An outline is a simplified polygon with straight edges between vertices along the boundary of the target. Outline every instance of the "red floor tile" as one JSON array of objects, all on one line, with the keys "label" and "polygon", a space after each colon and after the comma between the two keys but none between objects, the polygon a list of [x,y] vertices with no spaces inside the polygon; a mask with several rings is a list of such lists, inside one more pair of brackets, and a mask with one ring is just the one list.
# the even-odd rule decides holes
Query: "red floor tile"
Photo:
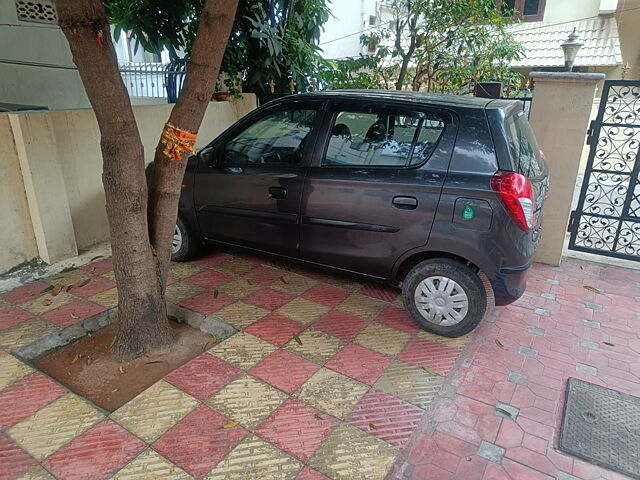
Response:
[{"label": "red floor tile", "polygon": [[242,373],[241,370],[206,352],[199,356],[164,377],[164,379],[192,396],[202,401],[206,400],[226,386],[230,382]]},{"label": "red floor tile", "polygon": [[112,258],[104,258],[106,259],[99,260],[81,267],[80,268],[86,271],[95,275],[102,275],[108,272],[113,270]]},{"label": "red floor tile", "polygon": [[254,283],[262,285],[267,285],[282,277],[287,273],[281,270],[265,266],[257,266],[250,271],[241,277]]},{"label": "red floor tile", "polygon": [[322,443],[338,425],[340,421],[336,418],[321,412],[293,398],[289,398],[266,419],[255,431],[257,435],[270,442],[304,462],[308,461],[309,459]]},{"label": "red floor tile", "polygon": [[348,296],[350,295],[350,292],[337,287],[321,283],[314,286],[303,294],[302,297],[308,300],[321,304],[332,307],[336,306]]},{"label": "red floor tile", "polygon": [[247,328],[245,331],[277,346],[282,346],[291,340],[293,336],[299,334],[306,326],[276,313],[272,313],[267,315]]},{"label": "red floor tile", "polygon": [[407,443],[425,412],[419,408],[385,393],[372,389],[361,399],[351,413],[346,417],[345,421],[399,448],[403,448]]},{"label": "red floor tile", "polygon": [[186,282],[203,287],[209,289],[220,285],[228,281],[231,277],[221,272],[214,270],[205,270],[201,272],[192,276],[185,278]]},{"label": "red floor tile", "polygon": [[163,435],[153,444],[153,448],[197,479],[201,478],[214,467],[247,435],[248,431],[238,425],[228,428],[221,428],[231,421],[205,405],[200,405]]},{"label": "red floor tile", "polygon": [[51,322],[61,327],[66,327],[72,325],[106,310],[106,308],[102,306],[83,299],[79,299],[43,314],[41,317],[46,320]]},{"label": "red floor tile", "polygon": [[0,330],[4,329],[9,328],[35,316],[33,314],[18,307],[9,307],[4,309],[0,310]]},{"label": "red floor tile", "polygon": [[410,334],[414,334],[420,331],[420,329],[414,321],[409,316],[405,309],[394,306],[390,306],[383,311],[375,320],[376,322],[398,330],[400,330]]},{"label": "red floor tile", "polygon": [[15,480],[25,473],[31,467],[36,465],[36,461],[23,450],[19,447],[7,436],[0,432],[0,480]]},{"label": "red floor tile", "polygon": [[345,347],[328,362],[325,366],[329,368],[366,384],[371,385],[382,375],[391,362],[390,358],[355,344],[350,344]]},{"label": "red floor tile", "polygon": [[276,310],[290,301],[295,297],[290,294],[269,288],[264,288],[244,298],[243,302],[247,303],[269,310]]},{"label": "red floor tile", "polygon": [[370,323],[362,318],[339,310],[331,310],[312,325],[316,329],[347,341],[353,340],[361,330],[365,328]]},{"label": "red floor tile", "polygon": [[191,310],[207,315],[215,312],[235,302],[235,299],[220,293],[216,297],[213,292],[203,292],[180,303],[180,305]]},{"label": "red floor tile", "polygon": [[298,474],[295,478],[295,480],[329,480],[327,477],[313,469],[311,467],[305,466]]},{"label": "red floor tile", "polygon": [[372,283],[364,285],[360,290],[360,293],[380,300],[388,302],[392,302],[402,293],[400,289],[392,286],[381,284]]},{"label": "red floor tile", "polygon": [[289,394],[294,392],[320,368],[320,366],[285,350],[277,350],[248,371],[252,375],[281,390]]},{"label": "red floor tile", "polygon": [[104,479],[108,478],[146,448],[146,444],[110,419],[105,419],[66,445],[42,462],[43,466],[57,477],[67,480]]},{"label": "red floor tile", "polygon": [[14,305],[20,304],[32,300],[41,295],[43,290],[50,286],[47,283],[40,281],[34,282],[0,294],[0,299]]},{"label": "red floor tile", "polygon": [[399,360],[421,367],[427,367],[441,375],[445,375],[450,371],[460,354],[460,351],[438,343],[432,342],[419,338],[413,338],[398,356]]},{"label": "red floor tile", "polygon": [[87,297],[103,292],[112,288],[116,286],[115,282],[103,277],[96,276],[91,278],[88,283],[80,287],[73,288],[68,292],[74,295],[82,297]]},{"label": "red floor tile", "polygon": [[37,372],[0,391],[0,430],[5,430],[34,413],[38,410],[66,393],[65,389],[57,384],[41,373]]}]

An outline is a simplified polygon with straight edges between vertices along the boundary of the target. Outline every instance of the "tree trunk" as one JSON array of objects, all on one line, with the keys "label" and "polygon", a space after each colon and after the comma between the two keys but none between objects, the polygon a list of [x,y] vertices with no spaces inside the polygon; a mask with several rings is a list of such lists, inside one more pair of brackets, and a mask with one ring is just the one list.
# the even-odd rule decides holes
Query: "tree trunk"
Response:
[{"label": "tree trunk", "polygon": [[[198,131],[214,90],[215,83],[234,21],[238,0],[206,0],[201,14],[197,33],[187,67],[187,72],[184,87],[169,117],[168,124],[194,134]],[[178,158],[171,158],[164,153],[165,145],[161,139],[155,151],[153,177],[150,189],[150,201],[149,218],[151,243],[156,257],[160,278],[161,296],[163,300],[170,257],[173,233],[175,229],[181,186],[186,166],[188,155],[184,153]]]},{"label": "tree trunk", "polygon": [[[395,85],[396,90],[402,90],[409,63],[416,49],[416,32],[415,30],[418,18],[414,15],[409,22],[410,38],[410,43],[407,51],[402,53],[402,61],[397,81]],[[396,46],[399,51],[402,51],[401,46],[401,32],[398,28],[396,39]]]},{"label": "tree trunk", "polygon": [[120,75],[109,29],[107,16],[100,0],[57,0],[56,5],[60,25],[67,39],[90,102],[94,110],[101,134],[101,147],[103,159],[103,180],[110,231],[114,270],[119,295],[118,310],[119,330],[115,354],[118,359],[124,361],[172,343],[173,335],[166,316],[166,306],[162,299],[162,285],[157,274],[157,266],[149,240],[147,217],[147,191],[144,173],[144,151],[128,95]]}]

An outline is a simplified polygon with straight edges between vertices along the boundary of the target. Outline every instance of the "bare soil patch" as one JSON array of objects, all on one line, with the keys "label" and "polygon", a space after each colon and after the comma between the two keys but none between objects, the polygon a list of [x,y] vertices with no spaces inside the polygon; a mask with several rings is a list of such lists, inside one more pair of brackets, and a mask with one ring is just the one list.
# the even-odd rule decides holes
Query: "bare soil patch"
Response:
[{"label": "bare soil patch", "polygon": [[214,337],[184,324],[170,322],[176,334],[176,341],[172,347],[137,359],[127,363],[120,364],[112,359],[112,350],[118,327],[116,323],[47,355],[36,362],[37,367],[55,379],[75,393],[89,399],[97,405],[109,411],[115,410],[175,369],[212,347],[217,341]]}]

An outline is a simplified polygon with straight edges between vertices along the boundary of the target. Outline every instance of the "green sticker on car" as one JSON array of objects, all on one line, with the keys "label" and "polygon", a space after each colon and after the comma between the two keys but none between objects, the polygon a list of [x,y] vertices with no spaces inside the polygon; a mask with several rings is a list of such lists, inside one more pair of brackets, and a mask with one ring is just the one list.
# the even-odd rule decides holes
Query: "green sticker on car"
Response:
[{"label": "green sticker on car", "polygon": [[466,220],[471,220],[474,218],[475,214],[474,210],[470,205],[466,205],[462,213],[463,218]]}]

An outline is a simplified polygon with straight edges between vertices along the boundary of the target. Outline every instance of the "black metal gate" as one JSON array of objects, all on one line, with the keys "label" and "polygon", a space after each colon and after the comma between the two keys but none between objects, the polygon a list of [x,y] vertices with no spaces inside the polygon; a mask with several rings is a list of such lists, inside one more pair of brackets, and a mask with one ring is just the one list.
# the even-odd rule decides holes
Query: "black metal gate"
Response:
[{"label": "black metal gate", "polygon": [[570,236],[569,249],[633,260],[640,260],[640,183],[639,179],[640,157],[640,81],[611,80],[605,81],[597,118],[592,122],[587,140],[590,150],[587,164],[576,210],[572,212],[569,228]]}]

